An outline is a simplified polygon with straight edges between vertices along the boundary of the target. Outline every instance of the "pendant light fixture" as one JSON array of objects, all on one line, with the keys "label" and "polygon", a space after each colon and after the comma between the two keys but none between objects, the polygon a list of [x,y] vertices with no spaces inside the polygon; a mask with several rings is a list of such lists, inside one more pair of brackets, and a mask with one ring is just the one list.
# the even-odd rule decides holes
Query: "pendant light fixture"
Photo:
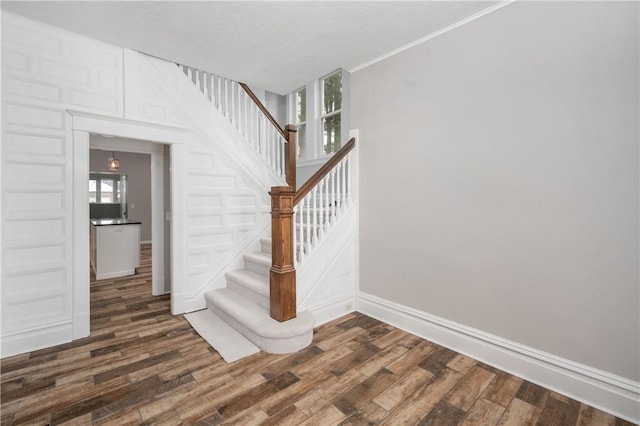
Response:
[{"label": "pendant light fixture", "polygon": [[108,159],[108,169],[112,171],[116,171],[119,170],[119,161],[115,156],[114,152],[112,152],[112,156],[109,158]]}]

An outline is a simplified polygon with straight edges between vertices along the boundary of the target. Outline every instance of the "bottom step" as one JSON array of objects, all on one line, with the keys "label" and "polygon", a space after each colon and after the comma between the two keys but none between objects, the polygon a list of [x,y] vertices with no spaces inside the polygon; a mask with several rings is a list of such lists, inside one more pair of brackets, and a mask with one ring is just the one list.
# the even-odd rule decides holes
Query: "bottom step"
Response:
[{"label": "bottom step", "polygon": [[260,352],[260,349],[248,340],[210,310],[207,309],[183,315],[201,337],[207,341],[222,357],[226,362],[230,363],[250,355]]},{"label": "bottom step", "polygon": [[265,352],[279,354],[296,352],[308,346],[313,341],[313,328],[315,320],[312,314],[308,311],[299,312],[297,317],[289,321],[279,322],[271,318],[268,309],[242,296],[227,287],[206,293],[205,297],[208,307],[221,318]]}]

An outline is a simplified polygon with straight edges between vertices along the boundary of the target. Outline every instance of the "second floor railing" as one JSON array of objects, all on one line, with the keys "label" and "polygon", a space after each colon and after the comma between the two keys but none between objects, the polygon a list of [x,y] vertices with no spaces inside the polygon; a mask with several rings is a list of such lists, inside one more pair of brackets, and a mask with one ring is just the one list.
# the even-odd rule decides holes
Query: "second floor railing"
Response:
[{"label": "second floor railing", "polygon": [[251,90],[248,85],[187,66],[178,64],[180,69],[203,94],[222,114],[254,149],[271,167],[277,174],[284,178],[287,174],[286,148],[288,134],[277,122]]}]

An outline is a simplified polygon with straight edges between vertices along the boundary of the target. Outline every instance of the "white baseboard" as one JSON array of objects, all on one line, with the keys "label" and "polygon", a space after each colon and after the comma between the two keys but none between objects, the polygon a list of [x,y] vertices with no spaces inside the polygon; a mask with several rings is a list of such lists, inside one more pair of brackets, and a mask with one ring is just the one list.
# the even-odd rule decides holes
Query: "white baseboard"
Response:
[{"label": "white baseboard", "polygon": [[358,311],[397,327],[517,376],[634,423],[640,423],[640,383],[566,359],[475,329],[402,305],[366,293],[360,292],[358,298]]},{"label": "white baseboard", "polygon": [[315,327],[319,326],[349,313],[355,311],[356,302],[355,297],[350,297],[343,300],[331,302],[321,306],[306,308],[314,315],[315,321]]},{"label": "white baseboard", "polygon": [[126,270],[118,271],[106,273],[98,275],[96,275],[96,280],[100,280],[120,277],[134,275],[135,273],[135,269],[128,269]]},{"label": "white baseboard", "polygon": [[37,350],[72,341],[72,327],[71,320],[65,322],[61,322],[45,326],[36,327],[18,332],[13,334],[6,334],[1,337],[0,351],[1,351],[0,357],[4,358]]}]

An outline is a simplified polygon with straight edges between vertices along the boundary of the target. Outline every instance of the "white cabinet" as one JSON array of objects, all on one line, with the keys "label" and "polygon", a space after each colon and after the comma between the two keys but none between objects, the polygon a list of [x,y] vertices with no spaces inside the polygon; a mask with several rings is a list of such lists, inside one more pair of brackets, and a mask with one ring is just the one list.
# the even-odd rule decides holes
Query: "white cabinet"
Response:
[{"label": "white cabinet", "polygon": [[91,221],[91,265],[98,280],[135,274],[135,268],[139,266],[140,258],[140,222],[126,219],[97,219]]}]

